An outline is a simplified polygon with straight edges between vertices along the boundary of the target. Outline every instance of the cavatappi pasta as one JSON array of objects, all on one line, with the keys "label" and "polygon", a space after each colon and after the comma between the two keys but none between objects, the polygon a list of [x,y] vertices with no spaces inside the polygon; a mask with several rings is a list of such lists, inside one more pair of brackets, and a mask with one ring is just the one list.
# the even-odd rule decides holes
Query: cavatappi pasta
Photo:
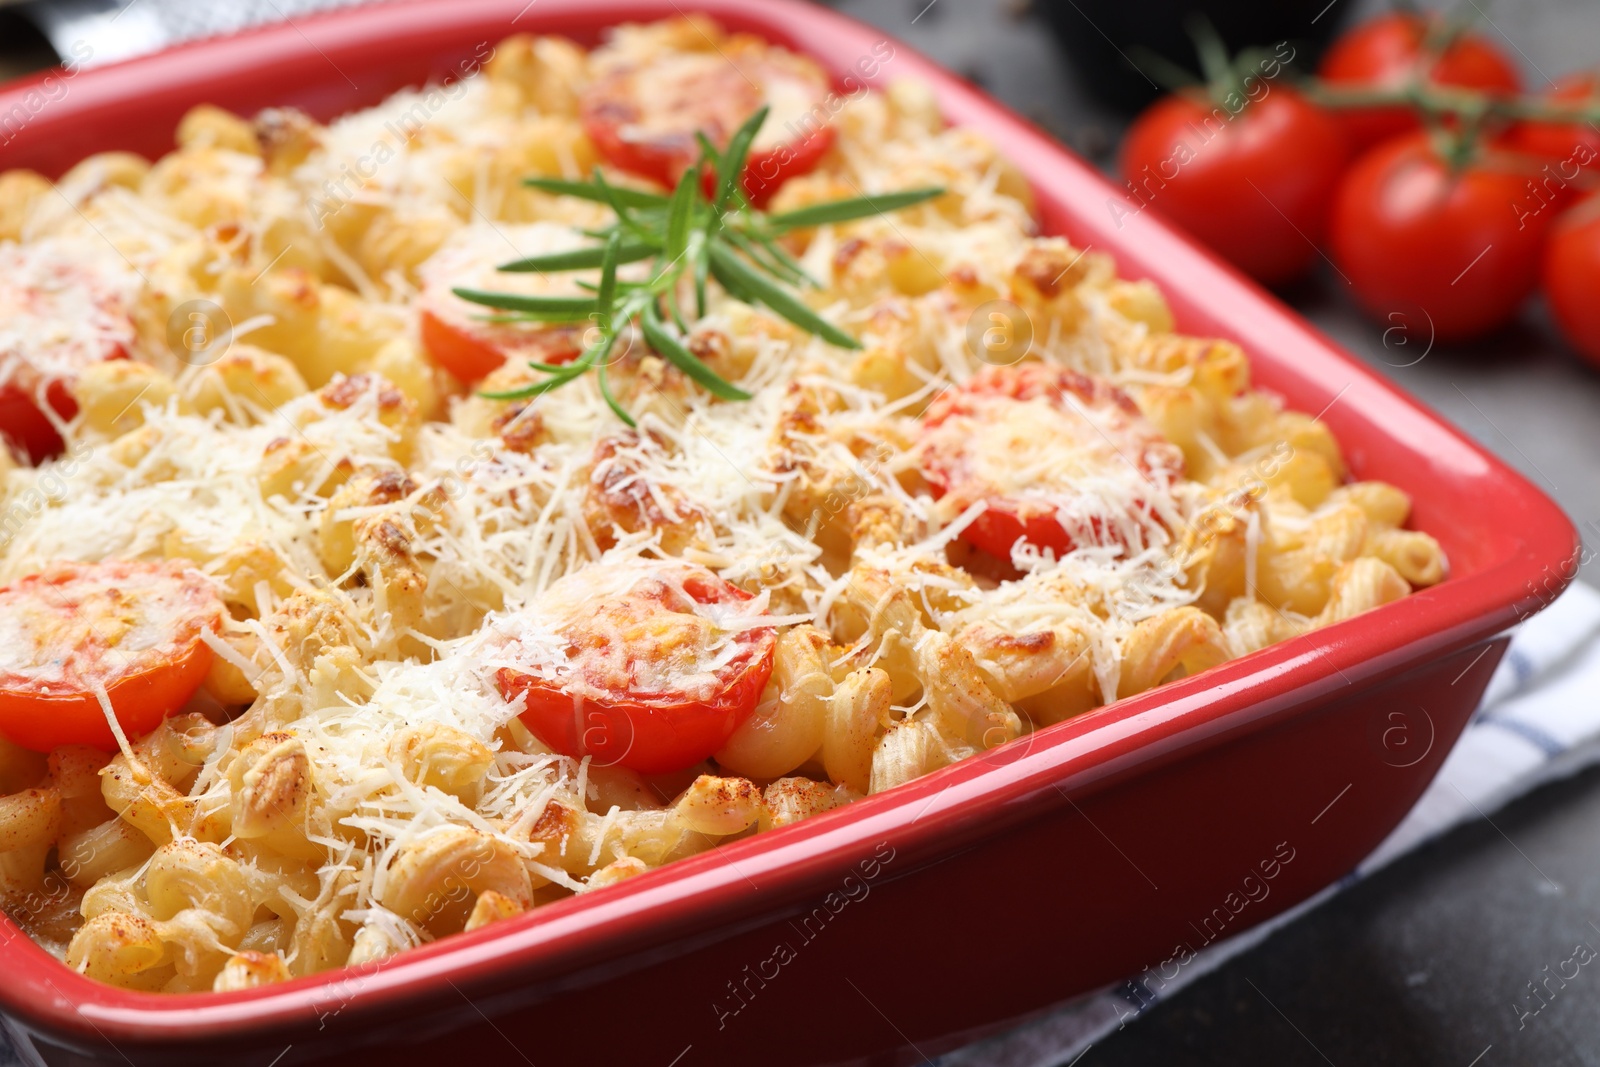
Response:
[{"label": "cavatappi pasta", "polygon": [[[1027,182],[973,130],[946,128],[922,85],[805,100],[805,63],[695,18],[621,29],[593,53],[558,38],[511,37],[464,64],[460,77],[323,126],[293,110],[243,117],[200,106],[177,128],[178,149],[153,164],[118,152],[90,157],[54,183],[26,171],[0,174],[0,419],[20,446],[0,481],[0,580],[11,590],[64,590],[102,565],[151,583],[202,576],[214,606],[162,668],[194,670],[198,690],[176,713],[133,731],[116,727],[119,675],[84,666],[85,706],[120,737],[39,751],[0,741],[0,883],[9,911],[35,938],[91,978],[146,991],[238,990],[376,958],[624,880],[722,841],[800,821],[1071,716],[1368,610],[1444,578],[1446,562],[1432,537],[1406,528],[1409,498],[1391,485],[1352,480],[1327,426],[1256,389],[1235,344],[1181,335],[1152,284],[1118,279],[1110,258],[1037,233]],[[595,135],[593,92],[635,84],[670,100],[655,78],[732,63],[766,71],[777,130],[818,115],[831,131],[824,150],[775,190],[770,210],[918,186],[943,186],[937,201],[790,236],[787,248],[821,284],[804,301],[863,345],[841,349],[712,285],[685,344],[751,400],[717,399],[633,336],[607,369],[636,430],[620,422],[589,377],[528,400],[487,399],[540,377],[525,362],[570,359],[583,328],[490,323],[449,294],[451,285],[489,285],[498,262],[582,245],[611,209],[520,184],[528,174],[580,178],[602,163],[614,184],[651,188]],[[139,601],[120,581],[77,591],[120,628],[74,637],[108,657],[154,655]],[[29,699],[3,678],[37,679],[45,652],[0,626],[0,724]],[[982,338],[995,306],[1032,324],[1026,358],[1001,366]],[[585,713],[622,687],[636,703],[592,737]],[[582,293],[579,275],[521,276],[522,292]]]}]

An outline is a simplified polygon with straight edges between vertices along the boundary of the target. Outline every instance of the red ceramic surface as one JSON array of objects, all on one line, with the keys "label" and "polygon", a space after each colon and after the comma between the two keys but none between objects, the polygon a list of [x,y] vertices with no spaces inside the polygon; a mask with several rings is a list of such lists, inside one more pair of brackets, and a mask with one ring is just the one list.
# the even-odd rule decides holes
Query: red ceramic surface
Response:
[{"label": "red ceramic surface", "polygon": [[[375,968],[337,972],[250,992],[169,997],[120,991],[78,977],[0,918],[0,1014],[25,1054],[49,1063],[155,1063],[438,1062],[699,1064],[744,1061],[777,1064],[912,1062],[1146,967],[1170,978],[1190,949],[1268,918],[1346,873],[1392,828],[1424,788],[1470,715],[1505,644],[1495,636],[1554,597],[1570,575],[1576,534],[1555,505],[1515,473],[1315,332],[1295,314],[1147,214],[1128,217],[1115,189],[1058,144],[898,43],[874,80],[913,76],[932,84],[950,120],[982,129],[1034,182],[1045,229],[1115,254],[1122,274],[1158,282],[1186,332],[1231,337],[1250,353],[1258,380],[1329,423],[1358,475],[1395,482],[1415,495],[1414,525],[1438,537],[1453,563],[1447,582],[1365,615],[1067,722],[805,824],[738,842],[606,890],[396,957]],[[672,0],[424,0],[330,14],[0,92],[0,116],[8,116],[0,167],[31,166],[54,176],[91,151],[119,148],[159,155],[188,106],[207,101],[244,113],[290,103],[326,119],[451,70],[477,49],[516,31],[559,32],[592,44],[606,25],[675,14]],[[879,31],[824,10],[793,3],[705,0],[693,7],[815,56],[842,78],[885,39]]]}]

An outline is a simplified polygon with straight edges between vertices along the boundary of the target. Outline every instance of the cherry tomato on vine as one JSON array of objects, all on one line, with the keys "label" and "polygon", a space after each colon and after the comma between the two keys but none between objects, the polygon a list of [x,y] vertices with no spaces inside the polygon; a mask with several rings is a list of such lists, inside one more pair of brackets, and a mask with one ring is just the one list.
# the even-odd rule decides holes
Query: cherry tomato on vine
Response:
[{"label": "cherry tomato on vine", "polygon": [[1408,314],[1419,308],[1431,324],[1432,336],[1441,341],[1462,341],[1487,333],[1511,319],[1536,283],[1544,238],[1556,214],[1552,210],[1518,215],[1511,207],[1525,195],[1528,176],[1525,162],[1492,151],[1454,164],[1442,156],[1440,138],[1422,132],[1381,146],[1362,157],[1347,174],[1335,199],[1330,227],[1331,255],[1364,308],[1381,322],[1397,311]]},{"label": "cherry tomato on vine", "polygon": [[[1522,83],[1516,66],[1490,39],[1469,31],[1458,32],[1439,50],[1433,44],[1448,33],[1437,16],[1398,11],[1378,16],[1357,26],[1339,37],[1320,61],[1319,77],[1342,88],[1398,88],[1419,74],[1436,84],[1493,91],[1516,92]],[[1359,149],[1420,128],[1416,112],[1404,106],[1342,110],[1339,117],[1353,145]]]},{"label": "cherry tomato on vine", "polygon": [[[1595,183],[1594,174],[1600,170],[1600,124],[1581,122],[1543,122],[1530,120],[1516,124],[1505,138],[1505,146],[1551,162],[1538,180],[1554,193],[1565,193],[1577,188],[1592,188]],[[1554,87],[1542,95],[1543,100],[1554,105],[1600,105],[1600,71],[1589,70],[1570,73],[1557,79]]]},{"label": "cherry tomato on vine", "polygon": [[1160,99],[1136,120],[1123,143],[1120,164],[1132,198],[1174,221],[1247,274],[1266,284],[1286,283],[1304,272],[1318,256],[1316,245],[1323,237],[1328,205],[1348,157],[1346,141],[1334,119],[1286,85],[1267,86],[1264,95],[1244,103],[1235,116],[1200,92],[1183,92]]},{"label": "cherry tomato on vine", "polygon": [[1595,299],[1600,290],[1600,197],[1592,197],[1558,219],[1550,234],[1543,262],[1542,279],[1544,291],[1554,317],[1565,339],[1589,362],[1600,368],[1600,300]]}]

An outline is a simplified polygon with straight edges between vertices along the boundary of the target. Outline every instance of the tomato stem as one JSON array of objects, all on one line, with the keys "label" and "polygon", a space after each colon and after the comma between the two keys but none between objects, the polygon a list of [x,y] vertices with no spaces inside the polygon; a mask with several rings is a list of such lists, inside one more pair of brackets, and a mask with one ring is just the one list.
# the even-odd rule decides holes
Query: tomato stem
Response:
[{"label": "tomato stem", "polygon": [[1457,129],[1438,122],[1430,123],[1430,132],[1435,153],[1444,164],[1452,178],[1459,176],[1477,157],[1480,122],[1469,120]]},{"label": "tomato stem", "polygon": [[1457,116],[1466,119],[1518,119],[1554,123],[1577,123],[1600,122],[1600,101],[1561,103],[1531,95],[1516,95],[1447,86],[1420,81],[1392,87],[1347,87],[1316,79],[1307,79],[1302,86],[1304,94],[1317,105],[1331,109],[1362,109],[1380,107],[1411,107],[1431,115]]},{"label": "tomato stem", "polygon": [[1471,25],[1471,16],[1461,17],[1453,15],[1445,18],[1428,19],[1428,27],[1419,48],[1419,56],[1415,69],[1419,80],[1429,77],[1437,64]]},{"label": "tomato stem", "polygon": [[1187,21],[1186,28],[1196,50],[1208,92],[1214,104],[1227,108],[1230,97],[1237,100],[1243,98],[1245,89],[1241,76],[1231,60],[1226,46],[1214,25],[1202,15],[1196,14]]}]

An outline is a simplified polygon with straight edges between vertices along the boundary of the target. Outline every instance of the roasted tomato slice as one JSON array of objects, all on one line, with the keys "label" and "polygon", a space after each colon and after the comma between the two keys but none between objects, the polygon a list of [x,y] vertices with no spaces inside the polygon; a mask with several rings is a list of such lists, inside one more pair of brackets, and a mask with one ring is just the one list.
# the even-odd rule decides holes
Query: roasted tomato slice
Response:
[{"label": "roasted tomato slice", "polygon": [[68,388],[83,369],[98,361],[127,357],[136,335],[130,312],[138,278],[126,265],[108,260],[105,249],[82,249],[49,240],[22,245],[0,245],[0,432],[35,463],[59,452],[63,443],[45,409],[65,420],[78,412]]},{"label": "roasted tomato slice", "polygon": [[522,226],[468,227],[439,250],[420,269],[421,291],[418,299],[420,339],[435,362],[466,383],[478,381],[508,361],[516,363],[535,361],[550,364],[568,363],[581,353],[586,323],[553,325],[547,323],[498,321],[494,309],[459,299],[452,290],[458,287],[533,295],[586,295],[575,281],[589,279],[590,272],[543,273],[497,271],[497,266],[515,260],[579,247],[588,241],[569,227],[546,222]]},{"label": "roasted tomato slice", "polygon": [[118,747],[100,701],[105,698],[126,736],[144,735],[185,704],[204,680],[213,656],[200,634],[219,627],[223,606],[212,584],[199,571],[174,563],[108,561],[94,564],[63,563],[0,588],[0,734],[26,748],[45,752],[65,744],[85,744],[108,750]]},{"label": "roasted tomato slice", "polygon": [[1112,384],[1063,367],[1030,363],[987,368],[963,385],[940,394],[927,409],[918,448],[923,472],[949,519],[982,501],[986,507],[961,535],[972,545],[1007,560],[1019,539],[1059,555],[1081,547],[1143,548],[1175,515],[1171,492],[1185,470],[1182,453],[1145,420],[1130,397]]},{"label": "roasted tomato slice", "polygon": [[526,698],[523,722],[550,747],[575,759],[590,755],[599,765],[621,765],[643,773],[662,773],[687,768],[715,753],[754,709],[772,671],[776,633],[762,602],[701,567],[677,562],[639,561],[593,565],[562,579],[512,620],[496,682],[507,699]]},{"label": "roasted tomato slice", "polygon": [[672,53],[642,64],[621,67],[604,75],[586,90],[580,103],[582,122],[591,140],[610,164],[671,187],[701,155],[695,134],[699,131],[721,149],[745,120],[765,104],[771,109],[749,153],[743,179],[746,195],[759,207],[785,180],[813,169],[834,141],[826,105],[831,86],[825,71],[811,60],[751,38],[735,37],[717,51]]}]

